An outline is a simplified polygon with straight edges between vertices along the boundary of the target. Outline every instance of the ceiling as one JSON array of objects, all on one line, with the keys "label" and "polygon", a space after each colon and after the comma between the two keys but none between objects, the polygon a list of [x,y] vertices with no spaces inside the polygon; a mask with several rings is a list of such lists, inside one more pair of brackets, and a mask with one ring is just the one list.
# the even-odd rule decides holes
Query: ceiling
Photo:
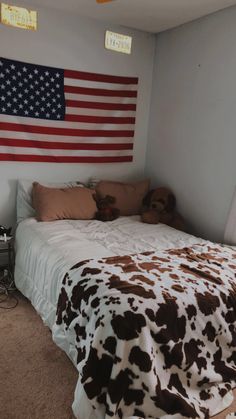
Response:
[{"label": "ceiling", "polygon": [[[219,10],[236,4],[236,0],[116,0],[109,3],[97,4],[95,0],[23,0],[22,3],[27,3],[31,9],[38,6],[49,7],[54,9],[65,10],[84,16],[89,17],[108,22],[142,30],[155,33],[178,26],[182,24]],[[15,4],[20,5],[21,1],[18,0]]]}]

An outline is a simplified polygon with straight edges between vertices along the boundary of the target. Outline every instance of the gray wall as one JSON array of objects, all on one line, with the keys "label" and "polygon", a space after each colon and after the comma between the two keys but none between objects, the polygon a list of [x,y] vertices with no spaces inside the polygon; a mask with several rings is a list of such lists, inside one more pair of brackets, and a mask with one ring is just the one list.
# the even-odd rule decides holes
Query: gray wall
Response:
[{"label": "gray wall", "polygon": [[[106,23],[80,17],[74,14],[42,8],[38,8],[38,31],[34,32],[16,28],[0,25],[0,56],[33,63],[63,68],[117,75],[138,76],[139,80],[134,149],[134,159],[133,163],[109,164],[65,164],[0,162],[0,224],[13,224],[15,220],[15,199],[16,179],[20,178],[53,181],[71,180],[75,179],[86,180],[91,176],[114,179],[143,177],[144,173],[148,127],[149,109],[150,102],[155,41],[155,36],[147,33],[117,26]],[[132,55],[115,53],[104,48],[104,36],[106,28],[133,36]]]},{"label": "gray wall", "polygon": [[207,238],[219,241],[223,239],[223,233],[231,200],[236,182],[236,11],[236,7],[233,7],[161,34],[157,38],[150,120],[149,139],[146,162],[146,171],[152,178],[154,186],[167,185],[175,191],[180,211],[186,217],[193,232]]}]

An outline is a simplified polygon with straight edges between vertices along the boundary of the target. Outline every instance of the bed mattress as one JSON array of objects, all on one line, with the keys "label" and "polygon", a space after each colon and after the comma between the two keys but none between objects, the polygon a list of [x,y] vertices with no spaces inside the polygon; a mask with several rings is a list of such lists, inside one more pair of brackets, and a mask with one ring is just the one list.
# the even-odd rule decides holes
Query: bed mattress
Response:
[{"label": "bed mattress", "polygon": [[204,242],[203,240],[176,230],[163,224],[151,225],[141,223],[139,215],[129,217],[121,217],[114,221],[105,223],[94,220],[85,221],[77,220],[63,220],[51,222],[38,222],[33,218],[29,218],[23,221],[18,225],[16,233],[16,248],[15,281],[17,287],[31,302],[46,324],[51,328],[55,320],[56,307],[62,280],[64,275],[77,261],[92,258],[115,256],[172,248],[178,248]]},{"label": "bed mattress", "polygon": [[[139,216],[131,217],[122,217],[112,222],[63,220],[52,222],[38,222],[33,218],[22,221],[16,230],[16,251],[15,281],[19,290],[29,299],[44,321],[52,330],[53,339],[69,356],[79,372],[73,407],[77,419],[102,419],[112,417],[127,419],[154,418],[160,417],[164,419],[190,417],[206,418],[217,413],[232,402],[232,389],[235,385],[235,373],[234,356],[231,348],[235,347],[234,327],[236,290],[234,285],[235,275],[235,253],[231,250],[160,224],[156,225],[142,224]],[[123,387],[119,382],[121,373],[127,374],[128,387],[117,401],[117,395]],[[113,344],[116,340],[116,353]],[[159,315],[155,317],[157,307]]]}]

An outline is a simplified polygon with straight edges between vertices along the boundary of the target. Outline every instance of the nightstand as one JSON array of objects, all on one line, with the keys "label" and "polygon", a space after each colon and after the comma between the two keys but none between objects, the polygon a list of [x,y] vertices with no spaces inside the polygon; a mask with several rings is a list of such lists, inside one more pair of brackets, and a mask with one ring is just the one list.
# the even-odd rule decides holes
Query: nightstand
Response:
[{"label": "nightstand", "polygon": [[11,236],[11,238],[8,238],[5,242],[4,240],[0,240],[0,254],[6,254],[7,256],[7,263],[5,264],[0,265],[0,292],[7,292],[12,290],[15,289],[14,280],[14,240]]}]

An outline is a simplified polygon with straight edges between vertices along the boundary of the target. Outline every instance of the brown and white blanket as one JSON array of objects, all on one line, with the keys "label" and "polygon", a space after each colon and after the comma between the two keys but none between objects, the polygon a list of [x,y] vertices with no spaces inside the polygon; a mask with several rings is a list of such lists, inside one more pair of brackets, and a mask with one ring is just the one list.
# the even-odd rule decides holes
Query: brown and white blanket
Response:
[{"label": "brown and white blanket", "polygon": [[[58,303],[56,324],[53,330],[55,342],[57,335],[66,340],[76,349],[79,380],[94,412],[102,412],[104,418],[207,418],[225,407],[224,402],[230,390],[236,386],[236,255],[235,251],[210,243],[185,248],[81,261],[76,264],[64,277]],[[79,419],[88,419],[82,415]]]}]

